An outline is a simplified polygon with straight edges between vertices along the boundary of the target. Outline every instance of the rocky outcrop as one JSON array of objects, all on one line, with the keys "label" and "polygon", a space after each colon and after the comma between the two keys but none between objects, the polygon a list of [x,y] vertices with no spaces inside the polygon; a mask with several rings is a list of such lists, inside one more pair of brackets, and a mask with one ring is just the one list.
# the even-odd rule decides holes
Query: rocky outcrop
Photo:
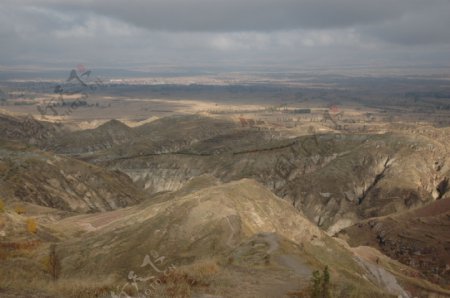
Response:
[{"label": "rocky outcrop", "polygon": [[17,201],[26,202],[67,211],[84,212],[91,212],[111,210],[135,204],[143,199],[144,195],[140,189],[134,186],[131,179],[126,175],[117,171],[109,171],[83,162],[15,144],[7,144],[3,143],[0,147],[0,182],[3,198],[9,201]]},{"label": "rocky outcrop", "polygon": [[354,225],[345,229],[337,235],[346,238],[349,243],[353,246],[365,245],[377,248],[390,257],[399,261],[420,271],[426,278],[435,283],[440,284],[446,287],[450,287],[450,272],[449,268],[450,260],[450,254],[448,250],[448,242],[450,238],[450,198],[442,199],[424,207],[401,214],[367,220]]}]

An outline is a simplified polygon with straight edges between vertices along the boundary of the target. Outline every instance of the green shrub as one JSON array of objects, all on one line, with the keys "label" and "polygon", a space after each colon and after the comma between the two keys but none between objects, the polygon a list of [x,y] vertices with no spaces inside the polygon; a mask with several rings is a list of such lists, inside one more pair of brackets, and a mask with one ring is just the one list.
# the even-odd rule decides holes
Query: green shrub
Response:
[{"label": "green shrub", "polygon": [[322,273],[319,271],[315,271],[312,273],[311,284],[311,298],[331,298],[331,285],[330,275],[328,270],[328,266],[326,266],[323,271]]}]

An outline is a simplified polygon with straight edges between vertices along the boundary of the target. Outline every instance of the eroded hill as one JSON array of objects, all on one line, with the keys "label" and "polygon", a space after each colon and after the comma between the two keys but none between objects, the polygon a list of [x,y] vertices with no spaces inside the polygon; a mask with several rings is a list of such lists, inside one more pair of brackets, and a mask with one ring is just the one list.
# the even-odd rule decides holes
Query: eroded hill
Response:
[{"label": "eroded hill", "polygon": [[[329,266],[337,297],[448,297],[448,190],[449,164],[448,141],[438,135],[446,129],[433,129],[419,134],[401,130],[389,133],[351,134],[311,131],[308,135],[294,136],[283,132],[239,126],[233,121],[195,115],[164,118],[136,127],[129,127],[118,121],[110,121],[94,129],[73,132],[53,125],[32,120],[39,128],[36,139],[22,132],[21,119],[8,115],[2,130],[0,149],[0,183],[3,206],[0,216],[0,294],[11,297],[61,297],[96,297],[116,295],[125,289],[136,296],[146,286],[141,283],[137,289],[131,281],[149,274],[162,282],[156,295],[201,297],[207,294],[223,297],[274,297],[298,295],[308,287],[312,271]],[[54,271],[48,262],[52,256],[57,258],[60,268]],[[162,276],[162,270],[172,268],[169,276]],[[150,256],[157,264],[150,265]],[[338,232],[339,238],[330,237]]]},{"label": "eroded hill", "polygon": [[11,201],[31,203],[66,211],[83,212],[91,212],[111,210],[137,203],[143,199],[145,195],[140,189],[134,186],[130,178],[121,172],[107,170],[97,166],[74,159],[57,155],[24,145],[4,141],[0,145],[0,176],[1,196],[6,203]]},{"label": "eroded hill", "polygon": [[[60,239],[56,244],[56,252],[61,265],[60,284],[76,280],[79,285],[84,283],[94,288],[83,289],[88,293],[96,291],[101,294],[117,293],[124,289],[132,291],[133,286],[128,285],[131,270],[136,277],[147,277],[151,274],[163,278],[162,270],[173,264],[173,273],[164,279],[158,293],[182,293],[191,295],[214,294],[229,297],[243,296],[248,297],[278,297],[298,292],[307,286],[313,270],[329,265],[336,284],[337,296],[360,295],[371,297],[408,296],[406,289],[415,293],[446,293],[430,284],[423,286],[419,280],[405,278],[399,270],[379,271],[378,276],[368,268],[377,267],[328,236],[306,219],[292,206],[255,181],[246,179],[225,184],[203,187],[204,184],[215,183],[213,178],[201,177],[189,182],[180,192],[162,195],[156,201],[148,200],[134,207],[102,213],[69,217],[54,223],[45,224],[46,230]],[[50,296],[54,289],[43,286],[50,277],[47,273],[39,273],[39,260],[49,252],[49,244],[41,244],[33,253],[33,258],[22,263],[22,268],[40,276],[33,282]],[[5,260],[2,269],[6,270],[15,264],[13,260]],[[146,284],[138,280],[139,286],[134,293],[146,290]],[[73,286],[61,287],[57,291],[74,291]],[[22,272],[23,282],[32,277]],[[96,285],[88,284],[87,280],[94,280]]]},{"label": "eroded hill", "polygon": [[[317,134],[292,138],[269,131],[242,129],[224,121],[195,116],[185,116],[174,119],[170,118],[133,129],[133,133],[140,135],[135,141],[111,147],[106,150],[91,151],[77,157],[108,168],[123,171],[150,194],[178,189],[191,178],[204,174],[212,175],[224,182],[247,178],[252,178],[262,183],[279,196],[289,201],[309,218],[331,234],[362,219],[390,214],[426,204],[442,196],[448,189],[438,191],[440,183],[450,176],[448,160],[447,144],[437,139],[403,133],[365,134]],[[89,145],[85,145],[88,152]]]}]

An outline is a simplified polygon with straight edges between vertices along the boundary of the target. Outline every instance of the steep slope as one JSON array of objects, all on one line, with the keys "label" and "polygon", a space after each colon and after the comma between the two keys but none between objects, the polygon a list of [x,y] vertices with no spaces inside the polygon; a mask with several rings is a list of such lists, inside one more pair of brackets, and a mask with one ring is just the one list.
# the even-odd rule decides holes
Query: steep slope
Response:
[{"label": "steep slope", "polygon": [[355,246],[363,245],[372,246],[378,249],[390,257],[410,266],[416,269],[424,276],[431,281],[442,285],[448,288],[450,287],[450,197],[433,202],[432,204],[400,214],[377,218],[373,218],[344,229],[339,235],[347,240],[350,245]]},{"label": "steep slope", "polygon": [[[66,262],[81,264],[84,270],[100,270],[104,273],[123,268],[130,261],[136,261],[148,252],[149,248],[163,252],[167,258],[176,259],[181,262],[201,257],[211,256],[227,251],[235,246],[243,239],[261,232],[270,232],[300,242],[309,241],[314,238],[319,242],[322,237],[320,230],[299,215],[296,210],[254,181],[249,179],[218,186],[207,187],[185,195],[168,197],[158,203],[149,201],[135,208],[122,210],[99,217],[91,215],[69,218],[58,224],[80,224],[91,227],[91,233],[73,243],[69,242],[64,250],[68,256]],[[71,253],[71,249],[78,250],[81,243],[85,243],[86,248],[92,245],[103,247],[107,245],[112,250],[92,250],[78,255],[85,259],[80,261],[76,255]],[[133,255],[115,253],[116,248],[122,252],[133,250]],[[90,263],[90,258],[96,258],[96,264]],[[104,265],[98,267],[99,262]]]},{"label": "steep slope", "polygon": [[142,200],[144,196],[141,190],[135,187],[129,177],[122,173],[109,171],[77,160],[59,156],[20,144],[3,141],[0,145],[0,195],[4,200],[26,202],[67,211],[87,212],[111,210],[137,203]]}]

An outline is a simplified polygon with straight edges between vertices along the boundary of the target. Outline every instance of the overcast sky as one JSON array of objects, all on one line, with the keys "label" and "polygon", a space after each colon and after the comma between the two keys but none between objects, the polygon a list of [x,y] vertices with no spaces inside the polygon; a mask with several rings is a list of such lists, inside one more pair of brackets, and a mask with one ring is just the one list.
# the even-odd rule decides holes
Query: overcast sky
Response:
[{"label": "overcast sky", "polygon": [[238,67],[255,66],[300,68],[304,67],[351,66],[450,66],[450,0],[146,0],[69,0],[0,0],[0,66],[22,66],[69,67],[81,63],[94,67],[107,67],[144,68],[157,65]]}]

